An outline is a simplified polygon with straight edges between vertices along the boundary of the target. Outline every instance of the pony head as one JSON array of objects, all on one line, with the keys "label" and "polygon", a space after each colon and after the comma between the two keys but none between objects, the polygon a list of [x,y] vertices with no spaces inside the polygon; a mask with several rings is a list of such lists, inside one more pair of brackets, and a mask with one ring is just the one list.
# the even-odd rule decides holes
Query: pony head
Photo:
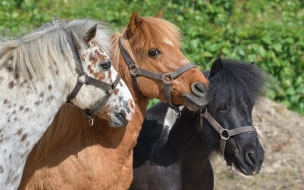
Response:
[{"label": "pony head", "polygon": [[[229,136],[230,131],[241,130],[247,127],[253,128],[252,115],[252,110],[257,101],[261,97],[263,90],[263,85],[265,81],[264,74],[258,67],[253,64],[247,64],[241,63],[231,60],[223,60],[219,59],[215,60],[209,73],[210,87],[208,93],[209,104],[206,107],[208,111],[214,119],[225,131],[220,135],[213,127],[204,127],[203,130],[205,131],[203,139],[215,149],[219,150],[220,146],[221,136],[228,137],[222,153],[223,153],[228,165],[234,164],[240,172],[246,175],[254,175],[260,171],[264,158],[264,151],[258,139],[257,133],[253,130]],[[212,126],[213,124],[207,119]]]},{"label": "pony head", "polygon": [[[128,53],[131,59],[127,72],[131,71],[132,76],[137,78],[135,84],[144,97],[157,98],[171,105],[185,105],[191,110],[195,110],[206,105],[207,104],[206,93],[208,86],[208,81],[194,64],[189,65],[189,60],[185,57],[181,51],[181,47],[180,43],[181,37],[178,29],[176,26],[162,18],[162,11],[154,17],[140,17],[137,12],[134,12],[126,29],[120,38],[121,45]],[[125,75],[129,75],[131,73],[125,73]],[[129,61],[124,57],[127,63]],[[128,80],[132,80],[130,76]]]},{"label": "pony head", "polygon": [[129,90],[125,83],[112,65],[109,55],[110,49],[111,48],[110,39],[104,26],[100,23],[88,19],[80,20],[76,20],[69,22],[65,22],[55,17],[53,19],[53,26],[62,27],[69,32],[76,48],[75,49],[71,48],[74,55],[79,56],[79,62],[81,62],[84,73],[90,77],[90,79],[84,82],[84,84],[77,95],[72,99],[70,101],[85,111],[86,114],[92,117],[101,108],[102,116],[109,121],[109,124],[114,127],[121,126],[125,126],[132,118],[135,111],[135,103]]}]

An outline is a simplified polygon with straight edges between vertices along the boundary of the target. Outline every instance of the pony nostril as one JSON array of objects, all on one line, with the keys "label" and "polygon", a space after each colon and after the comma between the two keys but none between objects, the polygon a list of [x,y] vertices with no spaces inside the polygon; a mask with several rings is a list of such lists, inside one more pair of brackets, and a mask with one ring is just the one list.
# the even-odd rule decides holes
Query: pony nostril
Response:
[{"label": "pony nostril", "polygon": [[122,113],[123,111],[124,117],[127,121],[131,121],[134,115],[135,111],[135,106],[136,106],[134,101],[132,100],[127,101],[129,102],[124,102],[125,106],[124,104],[124,110],[121,110]]},{"label": "pony nostril", "polygon": [[132,99],[130,102],[130,108],[132,109],[131,113],[132,111],[135,112],[132,110],[135,110],[135,103]]},{"label": "pony nostril", "polygon": [[196,82],[191,84],[191,89],[192,91],[195,95],[200,97],[205,96],[206,90],[205,86],[201,83],[200,82]]},{"label": "pony nostril", "polygon": [[247,162],[249,166],[253,168],[255,166],[256,162],[256,158],[254,153],[250,151],[251,152],[247,152],[245,156]]}]

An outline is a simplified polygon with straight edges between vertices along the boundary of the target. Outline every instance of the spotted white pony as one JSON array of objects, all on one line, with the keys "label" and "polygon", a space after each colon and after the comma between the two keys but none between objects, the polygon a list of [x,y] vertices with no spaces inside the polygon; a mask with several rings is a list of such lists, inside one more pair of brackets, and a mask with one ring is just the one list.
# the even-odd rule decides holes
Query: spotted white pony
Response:
[{"label": "spotted white pony", "polygon": [[131,94],[126,85],[112,66],[108,55],[110,46],[110,39],[104,26],[100,23],[87,19],[68,22],[57,22],[55,18],[53,21],[19,39],[10,40],[1,38],[0,47],[0,141],[0,189],[7,190],[18,188],[26,160],[29,153],[51,123],[60,107],[67,101],[82,109],[92,122],[93,115],[102,109],[110,123],[112,127],[126,125],[133,117],[135,107]]}]

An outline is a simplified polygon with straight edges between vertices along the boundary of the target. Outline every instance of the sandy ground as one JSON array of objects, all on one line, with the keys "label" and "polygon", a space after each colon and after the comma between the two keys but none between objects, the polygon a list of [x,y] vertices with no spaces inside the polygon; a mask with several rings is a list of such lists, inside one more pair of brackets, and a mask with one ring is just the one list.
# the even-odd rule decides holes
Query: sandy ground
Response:
[{"label": "sandy ground", "polygon": [[215,178],[215,190],[300,190],[304,189],[304,117],[302,117],[298,114],[289,110],[284,106],[266,99],[261,102],[258,106],[254,108],[253,117],[254,125],[257,129],[260,141],[265,151],[265,159],[260,173],[254,176],[245,176],[234,168],[230,171],[226,170],[225,162],[223,158],[219,156],[212,160]]}]

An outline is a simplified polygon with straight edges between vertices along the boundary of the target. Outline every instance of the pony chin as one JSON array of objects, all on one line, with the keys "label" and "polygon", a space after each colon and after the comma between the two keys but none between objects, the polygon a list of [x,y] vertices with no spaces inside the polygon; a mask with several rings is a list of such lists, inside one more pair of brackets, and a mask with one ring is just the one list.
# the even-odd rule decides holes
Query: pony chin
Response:
[{"label": "pony chin", "polygon": [[[206,106],[208,103],[207,99],[205,98],[199,97],[196,96],[190,93],[185,93],[182,95],[185,102],[186,107],[190,110],[192,111],[196,111],[202,107]],[[203,96],[205,97],[205,95]]]},{"label": "pony chin", "polygon": [[[245,152],[241,150],[235,150],[233,156],[233,158],[231,157],[232,155],[225,157],[225,159],[227,162],[228,163],[233,163],[233,164],[237,170],[238,170],[243,174],[247,176],[251,175],[255,175],[259,173],[261,169],[264,158],[264,152],[261,154],[257,154],[259,153],[255,152],[256,155],[249,156],[248,152]],[[227,161],[226,159],[227,157]]]},{"label": "pony chin", "polygon": [[233,163],[236,169],[240,171],[243,174],[247,176],[253,176],[259,173],[261,169],[261,166],[257,168],[252,168],[248,166],[243,162],[245,161],[239,160],[237,157],[236,159]]}]

